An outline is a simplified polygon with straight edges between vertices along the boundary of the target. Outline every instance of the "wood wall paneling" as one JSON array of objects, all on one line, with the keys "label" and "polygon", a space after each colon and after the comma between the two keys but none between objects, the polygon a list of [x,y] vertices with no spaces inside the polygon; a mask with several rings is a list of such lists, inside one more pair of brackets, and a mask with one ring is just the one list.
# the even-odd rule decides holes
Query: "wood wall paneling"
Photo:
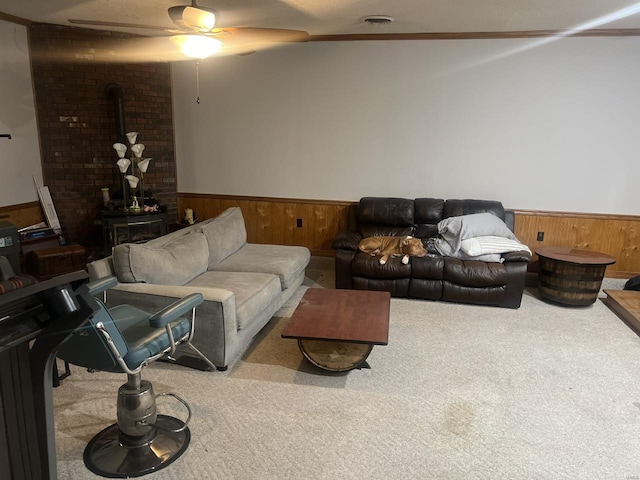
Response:
[{"label": "wood wall paneling", "polygon": [[[195,211],[199,220],[215,217],[229,207],[236,206],[241,208],[246,222],[248,242],[306,246],[314,255],[331,256],[335,253],[330,245],[337,234],[346,229],[348,208],[353,202],[232,196],[184,193],[178,193],[179,216],[184,216],[184,209],[191,208]],[[516,236],[534,252],[538,248],[545,246],[563,246],[600,251],[616,258],[616,263],[607,268],[606,277],[627,278],[640,274],[640,216],[516,210],[515,225]],[[537,232],[544,232],[544,241],[537,241]],[[302,228],[297,228],[296,222],[298,218],[302,219]]]},{"label": "wood wall paneling", "polygon": [[[606,268],[606,277],[625,278],[640,275],[640,216],[591,214],[562,212],[548,212],[516,210],[515,233],[519,240],[529,246],[534,253],[537,248],[545,246],[566,246],[575,248],[599,251],[610,255],[616,258],[616,263]],[[544,241],[538,241],[537,237],[538,232],[544,232]],[[534,260],[538,259],[534,254]]]},{"label": "wood wall paneling", "polygon": [[[310,249],[313,255],[330,256],[334,254],[331,244],[337,233],[346,229],[348,206],[353,202],[340,202],[316,200],[304,200],[196,194],[178,193],[178,207],[180,215],[184,217],[184,209],[189,208],[193,209],[199,220],[215,217],[226,209],[235,206],[241,207],[247,230],[248,241],[254,243],[292,245],[303,245]],[[302,227],[297,227],[297,219],[302,220]]]},{"label": "wood wall paneling", "polygon": [[26,203],[2,207],[0,207],[0,220],[7,221],[17,226],[18,229],[39,223],[45,221],[44,215],[40,203],[36,201]]}]

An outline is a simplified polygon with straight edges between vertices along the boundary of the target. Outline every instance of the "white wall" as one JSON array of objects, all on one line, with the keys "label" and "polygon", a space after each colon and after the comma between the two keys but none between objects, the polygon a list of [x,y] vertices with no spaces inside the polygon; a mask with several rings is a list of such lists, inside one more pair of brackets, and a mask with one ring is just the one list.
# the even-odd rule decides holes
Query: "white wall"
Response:
[{"label": "white wall", "polygon": [[6,22],[0,20],[0,134],[11,134],[12,139],[0,138],[0,206],[14,205],[38,200],[37,192],[34,186],[32,175],[36,178],[38,185],[42,185],[42,171],[31,75],[26,27]]},{"label": "white wall", "polygon": [[551,42],[525,39],[495,40],[320,42],[295,45],[242,57],[211,58],[200,63],[200,105],[196,104],[196,75],[193,61],[173,65],[173,89],[179,192],[184,192],[341,200],[356,200],[365,195],[382,196],[498,199],[510,208],[586,212],[640,214],[637,192],[640,173],[640,37],[613,38],[570,38]]}]

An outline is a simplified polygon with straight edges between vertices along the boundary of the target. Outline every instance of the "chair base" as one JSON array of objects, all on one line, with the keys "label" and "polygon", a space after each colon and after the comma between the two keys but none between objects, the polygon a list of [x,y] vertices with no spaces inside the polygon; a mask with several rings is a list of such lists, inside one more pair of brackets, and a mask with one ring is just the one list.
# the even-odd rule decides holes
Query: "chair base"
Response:
[{"label": "chair base", "polygon": [[188,428],[178,433],[173,433],[167,430],[175,430],[184,426],[184,422],[173,417],[159,414],[156,421],[158,427],[156,437],[147,444],[133,447],[121,445],[118,425],[114,424],[104,429],[91,440],[84,451],[84,462],[88,469],[100,476],[111,478],[122,478],[137,477],[157,471],[169,465],[185,452],[190,442],[190,432]]}]

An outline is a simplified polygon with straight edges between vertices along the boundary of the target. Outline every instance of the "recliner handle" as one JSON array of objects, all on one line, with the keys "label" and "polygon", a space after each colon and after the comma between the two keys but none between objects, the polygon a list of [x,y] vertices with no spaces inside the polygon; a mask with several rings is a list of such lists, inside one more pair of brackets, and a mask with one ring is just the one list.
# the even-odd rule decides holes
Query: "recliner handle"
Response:
[{"label": "recliner handle", "polygon": [[158,328],[164,327],[171,322],[176,320],[183,315],[204,302],[202,293],[193,293],[166,307],[149,318],[149,323],[151,327]]}]

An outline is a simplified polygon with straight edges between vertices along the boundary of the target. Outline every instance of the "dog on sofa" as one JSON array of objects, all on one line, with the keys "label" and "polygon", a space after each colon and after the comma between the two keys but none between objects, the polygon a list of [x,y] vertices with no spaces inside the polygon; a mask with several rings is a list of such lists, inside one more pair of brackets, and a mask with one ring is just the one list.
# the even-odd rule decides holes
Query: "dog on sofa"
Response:
[{"label": "dog on sofa", "polygon": [[382,265],[386,264],[390,256],[402,256],[402,263],[406,265],[409,261],[409,256],[425,257],[427,254],[421,239],[410,236],[399,237],[389,236],[376,236],[364,238],[359,244],[359,249],[363,252],[372,256],[382,255],[378,262]]}]

